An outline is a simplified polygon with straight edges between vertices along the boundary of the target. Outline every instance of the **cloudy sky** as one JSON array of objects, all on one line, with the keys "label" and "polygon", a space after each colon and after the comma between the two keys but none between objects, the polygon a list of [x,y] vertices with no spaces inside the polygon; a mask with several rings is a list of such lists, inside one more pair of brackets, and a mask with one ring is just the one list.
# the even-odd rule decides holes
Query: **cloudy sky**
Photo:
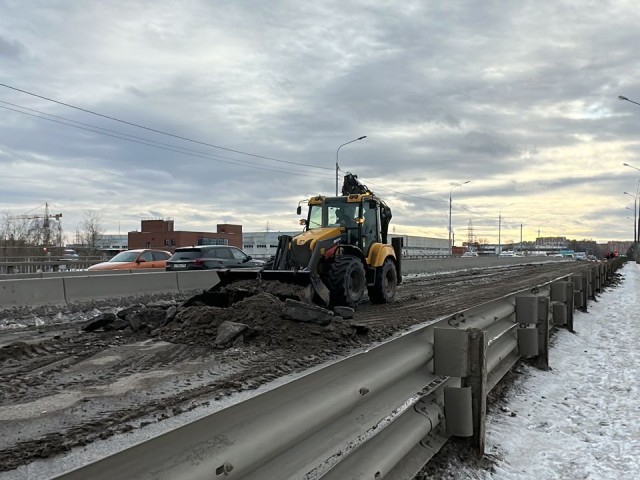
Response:
[{"label": "cloudy sky", "polygon": [[640,106],[617,98],[619,94],[640,102],[640,9],[631,1],[347,1],[54,1],[0,0],[0,163],[2,167],[1,214],[43,213],[47,201],[52,213],[62,213],[65,233],[71,238],[86,212],[96,210],[108,234],[139,229],[140,219],[172,217],[178,230],[214,230],[217,223],[241,223],[245,231],[298,229],[297,203],[308,196],[334,193],[336,152],[339,145],[366,134],[367,138],[339,149],[340,172],[353,172],[392,207],[395,233],[448,238],[449,192],[457,183],[470,182],[453,190],[452,220],[457,244],[466,238],[470,221],[477,236],[497,243],[499,214],[503,217],[502,240],[519,240],[521,223],[525,240],[554,235],[602,241],[633,239],[634,198],[622,192],[636,194],[640,172],[624,166],[624,161],[640,168]]}]

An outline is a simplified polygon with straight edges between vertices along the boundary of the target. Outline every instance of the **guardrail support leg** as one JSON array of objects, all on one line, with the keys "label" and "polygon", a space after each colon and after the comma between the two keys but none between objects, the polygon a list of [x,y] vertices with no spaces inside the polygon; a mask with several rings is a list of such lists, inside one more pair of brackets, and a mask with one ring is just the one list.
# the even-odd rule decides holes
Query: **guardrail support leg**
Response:
[{"label": "guardrail support leg", "polygon": [[569,331],[573,332],[573,311],[574,307],[573,288],[573,282],[559,281],[551,283],[551,299],[552,303],[554,324],[559,325],[565,325]]},{"label": "guardrail support leg", "polygon": [[548,297],[539,297],[538,316],[538,354],[536,358],[536,365],[538,369],[549,370],[549,339],[550,325],[551,321],[549,307],[550,303]]},{"label": "guardrail support leg", "polygon": [[588,279],[588,295],[589,299],[591,299],[595,300],[595,296],[596,286],[595,287],[596,280],[596,267],[595,266],[591,267],[590,267],[587,275]]},{"label": "guardrail support leg", "polygon": [[463,379],[462,387],[471,387],[472,397],[473,429],[473,444],[478,450],[479,455],[484,455],[485,441],[486,405],[487,389],[486,344],[486,336],[483,330],[473,328],[467,330],[468,337],[469,365],[469,375]]},{"label": "guardrail support leg", "polygon": [[527,295],[516,297],[516,321],[519,325],[518,334],[518,344],[519,354],[523,356],[536,358],[536,366],[541,369],[548,369],[549,333],[549,324],[550,320],[549,311],[549,299],[544,296]]},{"label": "guardrail support leg", "polygon": [[587,303],[588,297],[587,288],[587,276],[584,274],[575,274],[571,276],[571,280],[574,284],[574,302],[575,308],[585,312],[587,311]]}]

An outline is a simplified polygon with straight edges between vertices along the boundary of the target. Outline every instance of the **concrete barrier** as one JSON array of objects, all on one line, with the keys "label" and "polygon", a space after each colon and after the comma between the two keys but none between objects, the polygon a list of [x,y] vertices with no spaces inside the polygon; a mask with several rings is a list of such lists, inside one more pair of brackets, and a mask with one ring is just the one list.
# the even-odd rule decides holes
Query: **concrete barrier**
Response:
[{"label": "concrete barrier", "polygon": [[52,278],[50,279],[25,279],[0,282],[0,308],[7,308],[19,306],[65,305],[65,292],[62,278]]},{"label": "concrete barrier", "polygon": [[113,298],[151,293],[178,292],[177,275],[173,272],[160,272],[141,275],[122,274],[118,275],[81,276],[63,277],[67,303],[91,300],[96,299]]},{"label": "concrete barrier", "polygon": [[211,288],[219,282],[219,278],[217,272],[214,270],[201,270],[203,271],[177,272],[177,278],[178,290],[183,293],[195,290],[205,290]]},{"label": "concrete barrier", "polygon": [[[98,271],[52,272],[32,274],[0,275],[0,309],[16,306],[59,305],[69,303],[156,293],[173,292],[184,292],[212,288],[219,280],[216,271],[167,272],[161,269],[144,270],[133,270],[137,275],[131,275],[131,271]],[[403,259],[403,274],[432,273],[477,268],[488,268],[502,265],[536,263],[567,260],[560,257],[488,257],[452,258],[445,257],[432,259]],[[24,279],[27,275],[34,278]]]}]

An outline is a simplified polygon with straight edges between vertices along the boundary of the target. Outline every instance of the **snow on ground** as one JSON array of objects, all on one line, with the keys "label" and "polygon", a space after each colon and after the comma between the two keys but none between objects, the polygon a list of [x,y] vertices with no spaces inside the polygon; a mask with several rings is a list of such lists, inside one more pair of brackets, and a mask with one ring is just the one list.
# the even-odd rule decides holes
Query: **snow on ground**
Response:
[{"label": "snow on ground", "polygon": [[620,286],[606,289],[597,302],[589,301],[588,313],[576,312],[574,319],[575,335],[563,329],[556,332],[550,354],[551,371],[543,371],[523,365],[524,374],[516,380],[508,395],[506,406],[489,414],[486,427],[486,454],[497,461],[489,471],[479,471],[469,466],[459,465],[448,472],[455,478],[464,478],[502,480],[527,479],[598,479],[640,479],[640,294],[640,265],[630,262],[621,271],[623,278]]}]

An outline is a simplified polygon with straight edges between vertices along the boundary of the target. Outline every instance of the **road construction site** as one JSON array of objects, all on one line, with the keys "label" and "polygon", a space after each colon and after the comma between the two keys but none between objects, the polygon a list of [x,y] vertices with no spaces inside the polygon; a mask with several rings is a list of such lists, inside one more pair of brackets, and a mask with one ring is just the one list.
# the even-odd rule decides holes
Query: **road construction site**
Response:
[{"label": "road construction site", "polygon": [[360,304],[351,319],[335,315],[300,315],[289,292],[245,288],[224,307],[200,295],[165,294],[127,300],[95,303],[36,312],[30,319],[12,319],[24,328],[6,328],[0,331],[0,423],[0,464],[3,478],[30,478],[34,471],[39,478],[51,478],[114,451],[122,449],[242,400],[257,390],[369,348],[413,328],[476,305],[568,275],[584,272],[588,265],[582,262],[554,262],[513,265],[410,276],[399,286],[395,303],[382,305]]}]

